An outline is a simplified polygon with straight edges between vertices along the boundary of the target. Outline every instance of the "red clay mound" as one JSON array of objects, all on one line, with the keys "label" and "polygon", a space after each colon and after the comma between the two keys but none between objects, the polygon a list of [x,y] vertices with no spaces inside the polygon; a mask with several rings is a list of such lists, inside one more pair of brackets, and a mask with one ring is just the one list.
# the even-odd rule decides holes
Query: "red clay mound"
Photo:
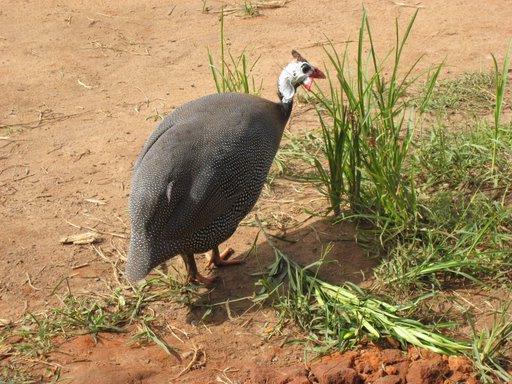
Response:
[{"label": "red clay mound", "polygon": [[305,367],[292,367],[284,369],[274,369],[266,367],[256,367],[252,369],[251,378],[244,384],[362,384],[366,383],[379,384],[454,384],[458,383],[477,384],[478,380],[474,376],[471,362],[464,357],[444,356],[430,352],[413,348],[406,352],[396,349],[382,349],[375,347],[367,349],[334,354],[316,361]]}]

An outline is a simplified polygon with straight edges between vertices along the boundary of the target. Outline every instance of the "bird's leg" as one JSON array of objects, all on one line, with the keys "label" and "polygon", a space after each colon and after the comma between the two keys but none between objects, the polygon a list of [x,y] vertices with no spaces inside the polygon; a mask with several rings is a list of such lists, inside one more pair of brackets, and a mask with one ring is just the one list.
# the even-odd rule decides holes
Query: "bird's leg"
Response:
[{"label": "bird's leg", "polygon": [[218,267],[226,266],[231,265],[238,265],[244,262],[241,260],[227,260],[234,254],[234,250],[231,248],[226,249],[222,254],[219,251],[218,246],[212,249],[212,254],[209,262],[207,267],[212,267],[212,264]]},{"label": "bird's leg", "polygon": [[159,267],[164,274],[167,275],[168,275],[169,271],[168,267],[166,262],[164,262],[160,264]]},{"label": "bird's leg", "polygon": [[190,253],[186,253],[188,254],[182,255],[187,270],[188,278],[187,277],[188,282],[197,283],[201,284],[206,285],[212,284],[216,278],[211,278],[203,276],[198,272],[196,263],[194,258],[194,254]]}]

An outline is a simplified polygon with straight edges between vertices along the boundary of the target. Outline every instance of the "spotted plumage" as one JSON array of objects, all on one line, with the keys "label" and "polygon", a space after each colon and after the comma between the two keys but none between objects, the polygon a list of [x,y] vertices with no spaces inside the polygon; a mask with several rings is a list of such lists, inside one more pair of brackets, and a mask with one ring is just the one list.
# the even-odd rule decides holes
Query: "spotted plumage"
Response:
[{"label": "spotted plumage", "polygon": [[[291,111],[293,96],[284,102],[276,103],[254,96],[243,94],[229,93],[210,95],[188,103],[179,108],[163,120],[146,142],[135,164],[130,199],[130,209],[132,228],[130,247],[126,269],[127,280],[134,281],[142,279],[156,266],[178,254],[184,255],[191,279],[202,278],[197,272],[192,254],[213,250],[218,262],[218,245],[228,239],[235,231],[239,223],[252,209],[258,198],[279,145],[283,131]],[[300,83],[290,74],[289,82],[295,89]],[[309,65],[310,76],[315,70],[318,78],[321,72]],[[301,78],[309,78],[302,71]],[[285,94],[289,96],[291,91],[287,89]]]}]

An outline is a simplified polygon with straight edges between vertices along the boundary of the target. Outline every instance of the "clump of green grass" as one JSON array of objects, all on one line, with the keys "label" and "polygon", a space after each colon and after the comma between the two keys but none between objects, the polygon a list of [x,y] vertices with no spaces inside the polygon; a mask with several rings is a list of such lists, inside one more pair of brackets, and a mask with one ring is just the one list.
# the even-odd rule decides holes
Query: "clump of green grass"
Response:
[{"label": "clump of green grass", "polygon": [[[0,329],[0,346],[7,345],[11,350],[9,358],[13,366],[8,370],[10,375],[21,374],[24,361],[29,358],[44,365],[49,354],[55,347],[55,339],[67,339],[79,335],[87,334],[96,339],[100,333],[119,333],[130,332],[134,327],[138,329],[132,336],[133,341],[146,344],[153,343],[162,348],[166,353],[176,355],[175,349],[170,346],[156,330],[158,326],[158,320],[154,313],[149,307],[153,302],[171,301],[184,304],[191,304],[197,294],[195,287],[182,285],[171,276],[161,273],[157,276],[149,277],[144,284],[134,287],[120,287],[105,295],[92,293],[88,295],[75,296],[69,292],[63,297],[57,296],[61,302],[61,305],[39,313],[27,313],[25,317],[16,323]],[[53,376],[58,375],[57,370]],[[15,343],[10,341],[14,339]]]},{"label": "clump of green grass", "polygon": [[494,102],[493,91],[493,86],[495,77],[492,72],[471,72],[463,74],[457,78],[440,81],[433,90],[432,96],[425,107],[427,111],[431,112],[438,111],[442,112],[445,111],[485,112],[493,109]]},{"label": "clump of green grass", "polygon": [[[425,137],[419,139],[409,165],[416,180],[419,205],[422,209],[421,217],[412,235],[398,240],[389,247],[386,260],[376,271],[376,275],[382,286],[418,288],[423,285],[441,287],[446,276],[455,275],[476,282],[489,279],[495,284],[503,282],[512,270],[512,263],[509,250],[512,246],[512,209],[507,199],[512,183],[512,124],[496,126],[500,120],[495,117],[494,127],[484,120],[476,122],[468,129],[455,133],[442,126],[437,126]],[[502,97],[504,84],[497,81],[495,113],[501,114]],[[507,54],[501,74],[496,64],[496,79],[507,71]]]},{"label": "clump of green grass", "polygon": [[[300,266],[276,247],[267,235],[267,240],[275,254],[275,261],[270,267],[269,275],[258,282],[263,288],[254,301],[273,299],[273,305],[280,313],[283,326],[289,318],[308,333],[307,339],[315,351],[322,354],[334,349],[346,350],[354,347],[364,339],[378,340],[389,336],[401,343],[403,347],[410,344],[442,354],[454,355],[466,355],[474,361],[484,383],[494,383],[497,377],[505,381],[511,380],[512,376],[503,368],[505,364],[503,350],[512,340],[512,323],[508,317],[508,306],[501,311],[498,318],[490,329],[475,333],[473,340],[458,341],[443,335],[437,330],[453,325],[437,323],[434,328],[405,315],[413,313],[424,300],[436,295],[431,291],[422,295],[418,294],[409,302],[398,305],[390,304],[389,300],[380,299],[351,283],[336,286],[325,282],[318,278],[317,274],[323,258],[305,267]],[[461,266],[447,262],[438,271],[446,271]],[[287,279],[287,287],[283,290],[283,279]],[[331,250],[327,246],[324,256]]]},{"label": "clump of green grass", "polygon": [[426,220],[415,237],[402,239],[391,246],[384,261],[375,271],[378,284],[389,292],[394,290],[399,296],[406,291],[430,290],[433,286],[441,289],[446,282],[450,283],[454,277],[479,284],[490,278],[495,285],[505,281],[512,268],[509,249],[512,245],[512,236],[510,232],[512,226],[511,211],[479,191],[471,196],[462,196],[446,191],[440,191],[430,198],[428,204],[430,210],[426,215]]},{"label": "clump of green grass", "polygon": [[243,11],[243,15],[246,17],[255,17],[259,15],[260,14],[257,6],[256,6],[250,2],[246,2],[248,1],[244,2],[242,9]]},{"label": "clump of green grass", "polygon": [[[421,77],[412,76],[415,65],[402,71],[400,59],[416,16],[412,18],[401,39],[397,30],[395,47],[391,54],[391,76],[384,78],[382,72],[387,63],[380,61],[375,53],[369,21],[364,13],[359,33],[355,75],[351,79],[347,49],[341,56],[332,46],[325,51],[335,72],[328,74],[328,91],[318,90],[316,107],[321,129],[321,157],[315,160],[316,178],[338,220],[351,220],[358,224],[358,240],[363,239],[372,250],[384,256],[382,264],[375,271],[373,291],[387,296],[391,302],[403,302],[404,298],[420,297],[461,284],[485,287],[510,286],[509,280],[512,273],[512,209],[510,199],[512,180],[512,124],[502,122],[506,78],[508,74],[508,54],[501,66],[495,63],[495,74],[465,75],[460,79],[436,84],[441,66],[434,68],[421,80],[425,89],[418,98],[414,95]],[[324,284],[278,254],[282,271],[274,264],[274,272],[279,271],[289,278],[289,294],[280,296],[276,304],[286,318],[292,318],[309,333],[313,343],[328,347],[345,348],[357,342],[356,331],[375,337],[385,334],[420,346],[408,333],[398,334],[385,326],[388,317],[373,318],[373,313],[351,307],[355,303],[366,303],[366,294],[351,286],[334,287]],[[484,341],[472,340],[478,353],[471,352],[468,341],[459,351],[474,357],[483,379],[502,363],[500,356],[510,339],[510,320],[495,324],[489,331],[482,331]],[[467,122],[465,130],[453,132],[441,122],[424,136],[417,128],[427,121],[423,116],[435,108],[473,108],[472,102],[489,111],[494,105],[494,125],[484,119]],[[370,301],[373,308],[389,309],[391,314],[399,307]],[[364,300],[346,303],[346,290]],[[417,306],[408,306],[409,315],[414,316]],[[503,369],[495,374],[502,379],[508,375]],[[368,59],[363,58],[368,39]],[[312,273],[314,265],[304,269]]]},{"label": "clump of green grass", "polygon": [[221,12],[220,21],[220,59],[218,64],[216,64],[212,54],[208,48],[208,60],[215,86],[218,93],[232,92],[247,93],[258,95],[261,91],[262,85],[262,80],[259,85],[256,82],[252,72],[258,61],[258,59],[251,65],[244,50],[239,56],[234,56],[228,48],[226,51],[226,42],[224,32],[224,12]]},{"label": "clump of green grass", "polygon": [[[369,21],[364,12],[359,32],[355,79],[350,78],[347,60],[347,48],[341,56],[332,45],[325,51],[336,73],[332,76],[328,73],[329,91],[326,95],[322,90],[317,94],[321,107],[317,107],[324,140],[324,153],[327,165],[317,161],[318,176],[324,186],[323,191],[329,199],[333,211],[338,215],[345,200],[353,213],[369,217],[381,227],[406,227],[419,216],[414,179],[405,172],[415,125],[429,100],[441,66],[425,77],[426,91],[419,102],[419,107],[415,108],[413,98],[407,98],[407,91],[419,79],[411,77],[417,63],[406,70],[403,76],[399,75],[403,51],[417,14],[412,17],[402,37],[396,24],[396,42],[392,54],[391,75],[386,79],[383,74],[384,64],[376,54]],[[367,62],[363,55],[366,37],[369,41],[369,58]]]},{"label": "clump of green grass", "polygon": [[323,143],[322,138],[317,132],[313,131],[303,134],[294,134],[289,132],[285,132],[280,148],[274,160],[273,167],[269,175],[269,183],[277,177],[295,181],[308,182],[317,182],[317,178],[315,170],[315,161],[321,156]]},{"label": "clump of green grass", "polygon": [[[335,71],[335,76],[328,75],[329,92],[318,91],[317,95],[320,105],[317,110],[322,131],[324,160],[316,160],[317,176],[335,214],[340,217],[342,205],[348,206],[350,212],[339,220],[356,220],[366,224],[368,234],[373,234],[381,250],[389,256],[377,274],[385,282],[405,280],[418,282],[428,275],[433,279],[438,272],[444,271],[462,276],[469,271],[496,271],[507,265],[506,254],[498,248],[510,242],[510,211],[504,204],[512,174],[510,166],[511,152],[511,139],[508,127],[495,127],[500,122],[496,117],[494,131],[484,122],[469,134],[452,135],[442,128],[431,131],[430,141],[415,142],[414,128],[427,108],[436,90],[436,82],[441,66],[437,67],[425,77],[425,91],[419,100],[408,96],[408,91],[420,77],[410,78],[416,64],[406,70],[404,76],[399,77],[401,56],[415,19],[414,14],[401,39],[396,27],[396,43],[391,56],[393,60],[389,80],[382,76],[383,64],[376,55],[368,18],[363,14],[358,43],[355,80],[350,80],[347,62],[347,50],[341,57],[332,45],[326,52]],[[496,82],[496,116],[501,116],[505,81]],[[496,78],[503,78],[508,72],[508,55],[502,69],[495,64]],[[368,36],[370,72],[363,57],[365,35]],[[459,263],[460,268],[448,268],[454,264]]]},{"label": "clump of green grass", "polygon": [[[442,189],[456,190],[462,193],[466,193],[477,190],[499,190],[512,182],[512,149],[510,145],[512,141],[512,132],[509,125],[502,125],[497,131],[492,129],[486,121],[478,121],[465,130],[459,130],[456,135],[445,126],[441,125],[435,127],[428,133],[428,137],[424,138],[417,144],[416,157],[416,177],[423,190],[430,193],[435,190]],[[495,185],[496,175],[501,179],[499,185]]]}]

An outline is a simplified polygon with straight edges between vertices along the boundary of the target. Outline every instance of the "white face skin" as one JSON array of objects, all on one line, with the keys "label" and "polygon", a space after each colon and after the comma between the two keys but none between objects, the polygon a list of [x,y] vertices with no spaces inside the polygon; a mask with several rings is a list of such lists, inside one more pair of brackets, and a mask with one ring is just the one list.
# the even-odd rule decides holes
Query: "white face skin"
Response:
[{"label": "white face skin", "polygon": [[303,84],[307,87],[311,86],[313,80],[310,76],[314,73],[314,67],[306,61],[293,61],[287,65],[279,76],[278,85],[278,89],[282,96],[282,102],[285,103],[290,102],[293,98],[297,86]]}]

